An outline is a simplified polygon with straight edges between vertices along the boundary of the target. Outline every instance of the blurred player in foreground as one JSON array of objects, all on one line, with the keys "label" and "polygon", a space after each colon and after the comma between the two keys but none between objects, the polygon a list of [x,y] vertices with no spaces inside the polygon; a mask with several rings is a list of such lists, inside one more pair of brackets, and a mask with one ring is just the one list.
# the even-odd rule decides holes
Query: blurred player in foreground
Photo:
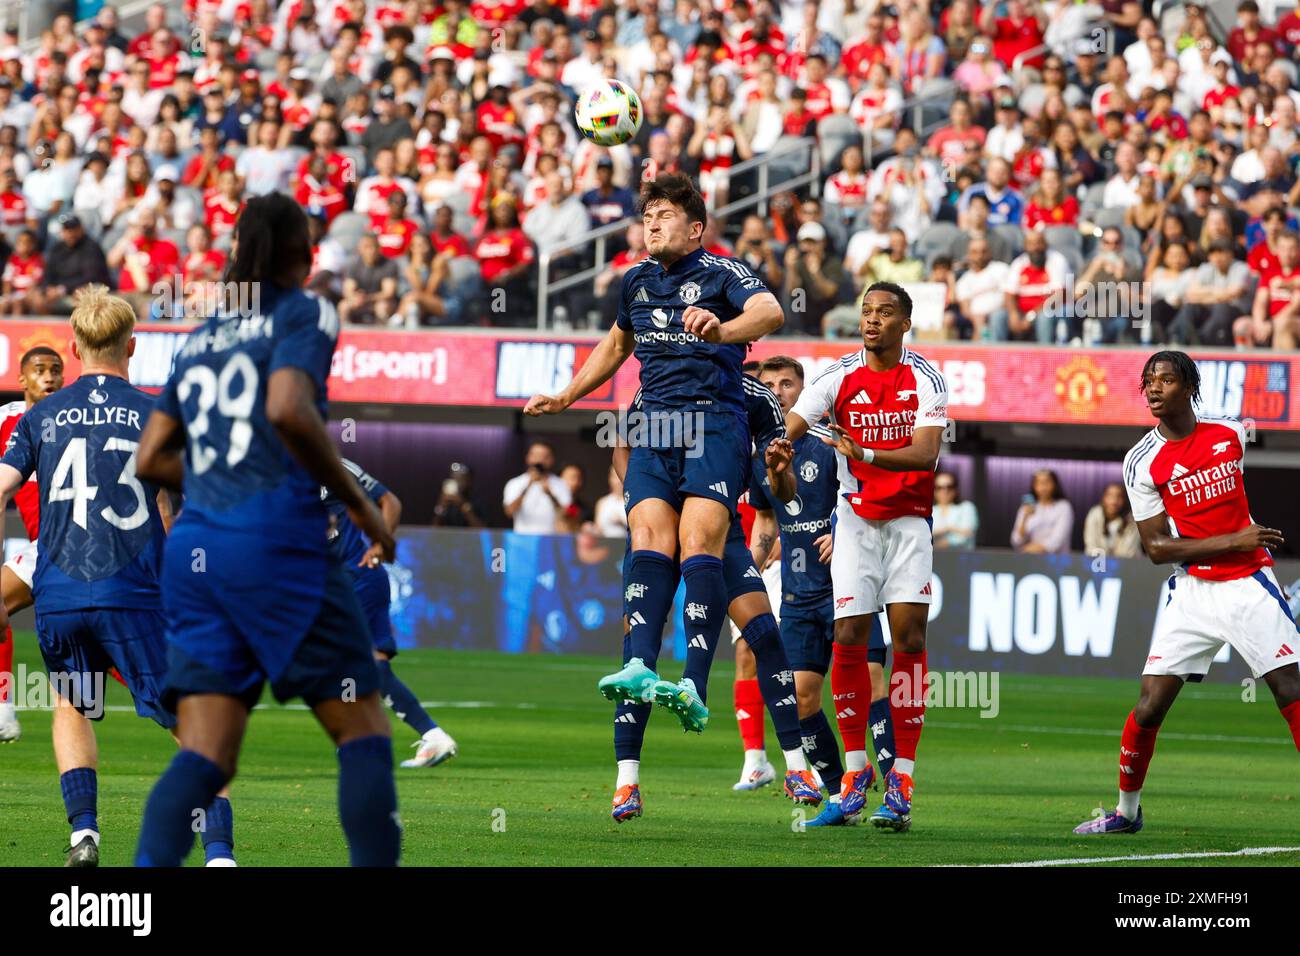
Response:
[{"label": "blurred player in foreground", "polygon": [[[786,419],[790,442],[796,442],[828,412],[839,458],[840,499],[837,505],[831,571],[835,604],[835,643],[832,666],[832,689],[836,700],[871,700],[867,654],[875,614],[885,608],[895,657],[890,679],[890,698],[897,749],[894,765],[885,775],[886,791],[883,805],[871,816],[874,826],[901,831],[910,829],[915,757],[925,715],[926,668],[925,637],[931,594],[933,551],[930,523],[935,469],[947,420],[947,388],[941,375],[929,362],[902,344],[911,323],[912,299],[901,286],[876,281],[863,298],[860,328],[865,346],[831,366],[805,388]],[[847,778],[842,790],[841,810],[850,819],[862,811],[874,774],[866,758],[863,717],[856,708],[838,708],[837,715],[846,749]]]},{"label": "blurred player in foreground", "polygon": [[233,307],[190,333],[140,440],[138,474],[185,494],[185,504],[164,553],[162,584],[168,636],[167,696],[177,700],[181,750],[152,789],[145,811],[135,863],[147,866],[180,866],[193,845],[192,814],[233,778],[249,716],[267,681],[277,701],[302,696],[334,743],[339,763],[339,813],[353,865],[397,865],[401,843],[389,722],[383,708],[368,628],[347,573],[330,551],[321,485],[337,496],[371,543],[364,561],[392,560],[393,540],[382,515],[342,463],[325,427],[326,382],[340,324],[332,304],[301,291],[312,257],[305,212],[290,197],[275,193],[249,200],[237,223],[227,282]]},{"label": "blurred player in foreground", "polygon": [[[831,663],[834,645],[834,597],[830,565],[833,549],[833,523],[839,488],[833,433],[817,422],[785,451],[794,455],[788,467],[795,487],[788,503],[775,493],[766,476],[756,468],[751,479],[750,500],[756,510],[753,547],[755,560],[762,562],[778,535],[781,552],[780,633],[794,674],[802,736],[809,758],[830,791],[827,807],[807,826],[820,827],[857,823],[859,813],[846,817],[841,804],[842,788],[853,785],[858,772],[845,774],[837,741],[822,708],[824,679]],[[883,672],[886,650],[878,616],[873,614],[867,654],[871,691],[869,713],[882,774],[886,775],[893,765],[893,733]],[[762,362],[758,380],[775,394],[787,416],[805,389],[802,364],[789,356],[773,356]],[[851,694],[834,702],[844,728],[855,733],[845,739],[845,747],[864,752],[868,701]]]},{"label": "blurred player in foreground", "polygon": [[[435,766],[456,755],[457,744],[423,708],[415,694],[392,672],[391,661],[398,653],[389,616],[391,589],[388,573],[379,561],[367,562],[369,548],[361,532],[348,516],[347,508],[329,489],[322,486],[321,495],[330,516],[330,537],[334,554],[347,570],[369,627],[380,677],[380,694],[396,716],[422,736],[413,746],[418,748],[416,757],[401,762],[404,768]],[[351,472],[367,495],[379,508],[390,533],[396,533],[403,507],[400,499],[374,477],[345,457],[342,464]]]},{"label": "blurred player in foreground", "polygon": [[[39,495],[34,477],[30,479],[12,496],[30,541],[0,568],[0,599],[8,616],[32,605],[32,580],[38,551],[39,511]],[[7,449],[14,429],[22,415],[43,398],[62,388],[64,376],[63,360],[55,350],[47,346],[36,346],[21,357],[18,380],[24,391],[23,399],[0,406],[0,449]],[[17,741],[22,734],[14,702],[13,653],[14,647],[12,629],[6,627],[0,638],[0,743]]]},{"label": "blurred player in foreground", "polygon": [[[76,293],[71,317],[74,353],[83,365],[78,381],[42,400],[40,413],[19,418],[0,468],[0,508],[35,473],[40,489],[40,560],[32,580],[38,641],[57,700],[52,723],[53,746],[71,832],[67,866],[97,866],[100,838],[97,814],[97,741],[91,720],[103,719],[104,687],[109,669],[116,667],[131,694],[137,713],[171,729],[176,717],[163,701],[162,683],[166,668],[165,623],[160,609],[159,566],[165,533],[166,498],[155,485],[138,479],[135,468],[138,439],[154,399],[127,382],[129,357],[134,350],[134,311],[126,301],[109,295],[104,286],[90,285]],[[230,818],[229,803],[215,792],[197,806],[214,824],[213,836],[225,836]],[[222,859],[232,861],[232,838],[217,848]]]},{"label": "blurred player in foreground", "polygon": [[1245,429],[1238,420],[1197,415],[1200,378],[1196,364],[1182,351],[1160,351],[1146,360],[1140,386],[1156,425],[1130,450],[1124,461],[1124,479],[1145,552],[1154,564],[1176,563],[1143,672],[1139,699],[1122,730],[1118,806],[1113,812],[1100,811],[1074,829],[1076,834],[1137,833],[1144,825],[1140,797],[1159,729],[1185,681],[1200,682],[1225,642],[1241,655],[1254,677],[1267,683],[1300,750],[1300,632],[1271,568],[1269,549],[1285,544],[1281,532],[1254,524],[1244,488]]}]

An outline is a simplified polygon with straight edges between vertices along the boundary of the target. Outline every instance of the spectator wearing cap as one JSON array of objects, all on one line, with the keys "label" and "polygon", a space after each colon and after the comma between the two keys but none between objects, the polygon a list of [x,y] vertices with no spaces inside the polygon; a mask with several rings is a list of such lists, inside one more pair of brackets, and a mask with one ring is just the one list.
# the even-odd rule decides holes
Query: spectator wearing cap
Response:
[{"label": "spectator wearing cap", "polygon": [[84,286],[93,283],[112,285],[103,250],[98,243],[88,237],[80,220],[75,214],[69,213],[59,217],[60,237],[47,251],[43,278],[37,289],[30,294],[34,313],[69,315],[72,310],[72,294]]},{"label": "spectator wearing cap", "polygon": [[395,92],[391,86],[383,86],[377,93],[374,106],[374,116],[370,121],[361,137],[360,144],[366,151],[367,162],[373,166],[376,155],[381,148],[390,148],[403,139],[414,138],[414,132],[408,120],[398,114],[395,107]]},{"label": "spectator wearing cap", "polygon": [[1276,269],[1262,278],[1252,304],[1250,315],[1239,318],[1233,327],[1233,339],[1238,346],[1272,347],[1279,350],[1295,350],[1300,336],[1300,236],[1290,230],[1284,230],[1277,239],[1278,262]]},{"label": "spectator wearing cap", "polygon": [[[1195,270],[1182,305],[1167,332],[1170,343],[1186,345],[1204,344],[1222,346],[1231,344],[1234,322],[1251,308],[1251,292],[1254,282],[1248,266],[1234,257],[1234,248],[1230,241],[1217,240],[1210,245],[1208,260]],[[1267,297],[1268,289],[1265,285],[1260,291]]]},{"label": "spectator wearing cap", "polygon": [[602,63],[603,59],[601,40],[595,30],[587,30],[582,35],[582,49],[579,55],[565,63],[561,71],[561,82],[572,90],[581,90],[600,79],[603,75]]},{"label": "spectator wearing cap", "polygon": [[175,165],[163,164],[154,173],[152,183],[138,206],[153,209],[160,229],[171,231],[185,231],[199,220],[199,211],[189,196],[178,192],[176,188],[180,175]]},{"label": "spectator wearing cap", "polygon": [[1000,158],[1009,162],[1013,160],[1023,145],[1024,140],[1021,128],[1021,114],[1015,97],[1008,86],[1002,84],[995,92],[994,102],[995,108],[995,124],[988,132],[985,140],[984,151],[985,156],[991,159]]},{"label": "spectator wearing cap", "polygon": [[788,325],[793,333],[815,336],[824,335],[823,318],[836,304],[846,287],[846,275],[839,259],[828,251],[827,232],[819,222],[808,221],[799,226],[795,242],[786,251],[783,264],[785,273],[784,296],[787,312],[793,319]]},{"label": "spectator wearing cap", "polygon": [[636,199],[630,190],[616,186],[613,181],[614,163],[609,157],[601,157],[597,162],[597,186],[581,195],[581,202],[586,208],[590,218],[592,228],[603,227],[636,215]]}]

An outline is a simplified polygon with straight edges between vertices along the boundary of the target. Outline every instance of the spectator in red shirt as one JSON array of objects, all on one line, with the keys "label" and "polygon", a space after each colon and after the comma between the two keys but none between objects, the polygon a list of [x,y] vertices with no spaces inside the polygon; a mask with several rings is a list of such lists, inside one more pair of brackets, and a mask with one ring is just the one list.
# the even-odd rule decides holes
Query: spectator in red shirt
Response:
[{"label": "spectator in red shirt", "polygon": [[[534,318],[529,309],[529,279],[534,263],[533,247],[520,226],[515,198],[508,193],[499,193],[492,200],[489,211],[489,226],[475,245],[474,254],[479,261],[482,279],[489,298],[489,307],[493,309],[493,325],[529,325]],[[498,313],[498,302],[503,309]]]},{"label": "spectator in red shirt", "polygon": [[867,80],[870,67],[876,63],[888,63],[888,44],[884,34],[885,17],[877,11],[868,17],[864,34],[851,42],[842,50],[840,66],[854,92]]},{"label": "spectator in red shirt", "polygon": [[1237,61],[1244,61],[1251,49],[1260,43],[1266,44],[1281,52],[1286,52],[1280,48],[1278,34],[1272,29],[1261,24],[1259,7],[1255,0],[1242,0],[1237,9],[1237,25],[1230,33],[1225,45],[1229,54]]},{"label": "spectator in red shirt", "polygon": [[397,258],[406,254],[412,238],[421,229],[417,223],[406,216],[407,198],[404,192],[398,191],[390,195],[388,201],[388,214],[376,231],[381,253],[388,258]]},{"label": "spectator in red shirt", "polygon": [[0,282],[0,314],[20,315],[38,313],[29,294],[39,286],[43,278],[45,269],[44,258],[38,249],[36,233],[29,229],[23,229],[16,238],[14,251],[5,265]]},{"label": "spectator in red shirt", "polygon": [[955,99],[949,110],[950,123],[933,134],[926,146],[926,152],[937,159],[945,169],[953,169],[965,163],[970,155],[978,156],[982,152],[986,138],[986,131],[972,123],[972,107],[965,99]]},{"label": "spectator in red shirt", "polygon": [[1287,226],[1287,214],[1284,208],[1275,206],[1265,211],[1262,216],[1263,238],[1255,243],[1248,251],[1247,263],[1251,270],[1260,277],[1261,282],[1266,283],[1271,274],[1278,266],[1278,239]]},{"label": "spectator in red shirt", "polygon": [[296,200],[309,214],[323,216],[327,225],[348,208],[348,199],[340,189],[333,184],[329,177],[325,158],[317,154],[310,157],[307,173],[300,180],[294,195]]},{"label": "spectator in red shirt", "polygon": [[1043,45],[1046,22],[1046,15],[1037,3],[1031,5],[1022,0],[1007,0],[1005,17],[997,17],[998,3],[988,3],[981,12],[979,23],[981,30],[993,39],[995,59],[1006,65],[1008,69],[1024,66],[1040,67],[1043,60],[1042,52],[1028,58],[1021,64],[1016,64],[1015,59],[1023,53]]},{"label": "spectator in red shirt", "polygon": [[435,254],[449,258],[472,255],[466,238],[454,229],[454,213],[451,207],[444,205],[437,208],[434,214],[432,231],[429,235]]},{"label": "spectator in red shirt", "polygon": [[11,165],[0,169],[0,227],[7,229],[23,226],[27,223],[27,203],[17,184],[17,178]]},{"label": "spectator in red shirt", "polygon": [[131,215],[131,223],[122,237],[107,254],[106,259],[109,269],[119,269],[118,284],[119,293],[130,302],[142,318],[149,315],[154,284],[176,275],[180,265],[180,252],[174,244],[158,235],[156,213],[149,207],[140,207]]},{"label": "spectator in red shirt", "polygon": [[217,186],[219,174],[226,170],[234,171],[235,159],[223,151],[222,133],[217,126],[204,126],[199,131],[199,150],[185,165],[181,178],[184,185],[193,187],[205,192]]},{"label": "spectator in red shirt", "polygon": [[347,193],[354,187],[359,179],[359,172],[351,159],[336,151],[336,146],[339,141],[339,128],[335,120],[319,119],[312,125],[311,138],[313,151],[301,161],[295,174],[294,187],[308,173],[312,156],[318,156],[324,160],[326,176],[329,182],[342,192]]},{"label": "spectator in red shirt", "polygon": [[1023,224],[1030,229],[1039,229],[1061,226],[1077,226],[1079,213],[1079,204],[1075,196],[1064,193],[1061,175],[1055,167],[1042,170],[1040,186],[1028,203]]}]

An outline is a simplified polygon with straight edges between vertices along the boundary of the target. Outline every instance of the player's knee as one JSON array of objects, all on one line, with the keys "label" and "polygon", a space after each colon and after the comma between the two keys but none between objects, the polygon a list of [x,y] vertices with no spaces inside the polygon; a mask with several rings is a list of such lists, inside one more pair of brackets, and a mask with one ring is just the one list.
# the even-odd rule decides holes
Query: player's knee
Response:
[{"label": "player's knee", "polygon": [[924,626],[919,624],[910,624],[896,629],[891,628],[893,645],[897,651],[910,654],[918,654],[925,650],[925,638],[926,634]]},{"label": "player's knee", "polygon": [[804,719],[811,716],[821,709],[821,695],[820,688],[800,687],[797,691],[797,706],[800,719]]},{"label": "player's knee", "polygon": [[871,631],[871,618],[867,616],[854,617],[837,619],[834,623],[834,639],[836,643],[853,646],[866,646],[869,642]]},{"label": "player's knee", "polygon": [[1172,702],[1165,701],[1157,695],[1150,692],[1145,691],[1141,694],[1133,712],[1133,717],[1138,726],[1145,728],[1157,727],[1162,724]]}]

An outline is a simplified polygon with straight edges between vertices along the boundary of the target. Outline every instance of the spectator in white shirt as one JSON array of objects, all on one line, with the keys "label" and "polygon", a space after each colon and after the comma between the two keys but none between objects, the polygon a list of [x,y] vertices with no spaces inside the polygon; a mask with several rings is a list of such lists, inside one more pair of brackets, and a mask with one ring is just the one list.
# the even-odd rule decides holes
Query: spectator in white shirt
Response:
[{"label": "spectator in white shirt", "polygon": [[556,532],[558,519],[571,502],[571,495],[568,485],[554,472],[555,456],[552,447],[544,441],[533,441],[526,453],[526,471],[507,482],[503,494],[503,503],[506,516],[512,519],[514,532],[522,534],[552,534]]},{"label": "spectator in white shirt", "polygon": [[623,538],[628,532],[628,522],[623,497],[623,485],[615,469],[611,466],[608,477],[608,493],[596,501],[594,519],[598,532],[602,537]]},{"label": "spectator in white shirt", "polygon": [[1103,207],[1108,208],[1126,208],[1136,205],[1140,202],[1139,188],[1141,179],[1138,169],[1139,154],[1136,147],[1129,141],[1120,144],[1115,153],[1116,174],[1107,181],[1103,194]]},{"label": "spectator in white shirt", "polygon": [[164,89],[152,89],[150,85],[150,68],[148,62],[141,58],[131,67],[128,83],[123,93],[121,104],[123,112],[137,125],[147,129],[155,122],[165,93]]},{"label": "spectator in white shirt", "polygon": [[246,193],[250,196],[261,196],[276,192],[288,192],[292,176],[297,166],[294,156],[289,150],[278,148],[281,123],[271,120],[265,120],[258,125],[258,145],[243,151],[236,161],[236,172],[242,179]]},{"label": "spectator in white shirt", "polygon": [[988,338],[995,323],[995,313],[1004,312],[1004,292],[1009,267],[1007,263],[991,259],[988,241],[984,236],[976,236],[970,240],[967,251],[968,267],[956,283],[956,296],[962,316],[973,324],[972,339],[979,340]]}]

